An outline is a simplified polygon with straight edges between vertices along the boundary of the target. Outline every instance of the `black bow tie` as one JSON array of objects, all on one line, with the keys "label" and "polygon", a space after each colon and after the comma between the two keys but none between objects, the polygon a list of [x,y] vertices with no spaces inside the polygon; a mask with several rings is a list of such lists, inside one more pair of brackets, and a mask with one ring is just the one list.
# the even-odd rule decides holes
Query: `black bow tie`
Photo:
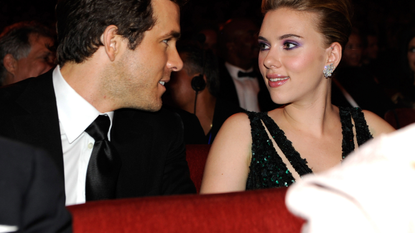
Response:
[{"label": "black bow tie", "polygon": [[254,78],[256,77],[256,73],[254,71],[250,72],[246,72],[238,71],[238,78],[242,78],[246,77],[250,78]]}]

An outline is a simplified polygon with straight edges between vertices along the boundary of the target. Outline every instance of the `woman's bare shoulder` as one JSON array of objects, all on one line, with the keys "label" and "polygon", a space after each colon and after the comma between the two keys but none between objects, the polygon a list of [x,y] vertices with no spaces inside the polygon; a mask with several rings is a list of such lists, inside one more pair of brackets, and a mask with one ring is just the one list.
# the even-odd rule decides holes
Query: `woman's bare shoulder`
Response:
[{"label": "woman's bare shoulder", "polygon": [[201,189],[201,193],[213,193],[237,191],[241,191],[245,189],[246,181],[249,169],[251,150],[250,146],[252,142],[250,130],[250,121],[248,115],[244,113],[237,113],[228,118],[222,126],[215,139],[210,149],[205,168]]},{"label": "woman's bare shoulder", "polygon": [[395,129],[388,123],[385,120],[374,113],[370,111],[364,110],[362,110],[364,116],[369,128],[369,130],[373,136],[374,137],[376,137],[384,133],[389,133],[395,131]]}]

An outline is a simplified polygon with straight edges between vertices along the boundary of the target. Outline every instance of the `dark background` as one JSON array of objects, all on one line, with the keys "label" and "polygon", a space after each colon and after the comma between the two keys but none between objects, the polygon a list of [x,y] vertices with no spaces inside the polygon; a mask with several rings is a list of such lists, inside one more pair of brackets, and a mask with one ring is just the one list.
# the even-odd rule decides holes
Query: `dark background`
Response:
[{"label": "dark background", "polygon": [[[375,30],[379,35],[381,47],[390,47],[397,46],[399,33],[407,28],[415,26],[415,0],[352,0],[355,10],[353,21],[355,26],[362,28],[370,28]],[[262,19],[262,14],[260,8],[261,4],[261,0],[189,0],[187,4],[182,9],[182,18],[181,23],[183,32],[190,30],[206,25],[220,25],[230,18],[234,17],[245,16],[254,18],[259,25]],[[56,4],[56,0],[1,0],[0,7],[0,31],[3,31],[4,27],[16,22],[35,20],[50,26],[54,27],[55,20],[54,9]]]}]

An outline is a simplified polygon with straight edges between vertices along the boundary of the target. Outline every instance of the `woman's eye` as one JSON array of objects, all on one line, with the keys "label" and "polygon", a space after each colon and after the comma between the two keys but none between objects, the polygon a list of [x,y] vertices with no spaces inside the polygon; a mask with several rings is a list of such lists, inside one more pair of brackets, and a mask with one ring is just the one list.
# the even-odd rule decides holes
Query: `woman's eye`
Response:
[{"label": "woman's eye", "polygon": [[269,49],[269,45],[265,43],[261,42],[259,42],[259,48],[261,51],[264,50],[268,50]]},{"label": "woman's eye", "polygon": [[284,42],[283,47],[285,49],[289,50],[294,48],[297,47],[297,44],[292,42]]}]

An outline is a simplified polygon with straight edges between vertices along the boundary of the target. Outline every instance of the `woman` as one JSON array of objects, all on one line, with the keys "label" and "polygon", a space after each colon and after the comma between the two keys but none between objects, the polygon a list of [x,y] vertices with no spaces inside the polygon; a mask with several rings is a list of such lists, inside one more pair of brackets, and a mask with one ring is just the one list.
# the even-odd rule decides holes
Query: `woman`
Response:
[{"label": "woman", "polygon": [[201,189],[201,193],[227,192],[261,188],[287,186],[307,173],[324,171],[340,163],[343,158],[358,145],[374,136],[395,130],[382,119],[373,113],[356,109],[342,109],[332,105],[330,100],[331,74],[341,60],[342,50],[346,43],[351,30],[350,19],[350,6],[347,0],[263,0],[262,8],[265,15],[259,35],[259,67],[274,102],[285,106],[266,113],[235,114],[225,122],[211,148],[207,162]]}]

